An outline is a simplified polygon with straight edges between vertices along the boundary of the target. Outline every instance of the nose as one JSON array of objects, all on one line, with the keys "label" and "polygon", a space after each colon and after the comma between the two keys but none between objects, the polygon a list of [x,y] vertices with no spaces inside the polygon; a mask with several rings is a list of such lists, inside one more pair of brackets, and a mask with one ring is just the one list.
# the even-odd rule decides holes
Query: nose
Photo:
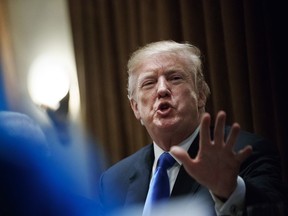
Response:
[{"label": "nose", "polygon": [[165,78],[163,77],[159,77],[158,81],[157,90],[158,97],[166,97],[171,95],[171,93],[170,89],[169,84]]}]

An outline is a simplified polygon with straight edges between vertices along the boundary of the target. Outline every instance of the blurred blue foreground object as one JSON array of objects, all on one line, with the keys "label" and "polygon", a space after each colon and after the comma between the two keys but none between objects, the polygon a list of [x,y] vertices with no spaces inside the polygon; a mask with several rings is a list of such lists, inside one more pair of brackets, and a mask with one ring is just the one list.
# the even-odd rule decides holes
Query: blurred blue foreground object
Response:
[{"label": "blurred blue foreground object", "polygon": [[69,181],[69,177],[59,169],[59,165],[52,160],[51,153],[45,135],[39,126],[30,118],[24,114],[6,111],[0,111],[0,215],[67,215],[71,216],[75,215],[97,215],[97,207],[93,200],[79,194],[73,192],[73,188],[78,189],[76,184],[71,185]]}]

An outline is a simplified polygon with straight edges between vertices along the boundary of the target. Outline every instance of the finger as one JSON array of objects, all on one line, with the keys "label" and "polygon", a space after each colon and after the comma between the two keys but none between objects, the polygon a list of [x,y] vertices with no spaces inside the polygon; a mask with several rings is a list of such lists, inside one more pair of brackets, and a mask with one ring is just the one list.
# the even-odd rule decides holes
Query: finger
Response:
[{"label": "finger", "polygon": [[219,111],[217,115],[215,124],[214,133],[214,145],[218,145],[218,146],[223,144],[224,142],[224,130],[226,117],[226,113],[223,111]]},{"label": "finger", "polygon": [[193,159],[191,159],[187,151],[186,151],[182,148],[178,146],[172,146],[170,149],[170,153],[180,161],[181,161],[186,171],[191,175],[193,175],[193,166],[194,162]]},{"label": "finger", "polygon": [[245,160],[251,155],[253,151],[252,146],[249,145],[239,151],[237,155],[236,156],[238,161],[241,163]]},{"label": "finger", "polygon": [[170,153],[174,156],[184,164],[190,163],[191,161],[191,159],[188,153],[182,148],[178,146],[172,146],[170,149]]},{"label": "finger", "polygon": [[209,146],[207,145],[211,143],[210,130],[210,126],[211,118],[209,114],[208,113],[204,113],[206,114],[203,114],[202,119],[200,125],[200,139],[199,148],[200,150]]},{"label": "finger", "polygon": [[238,135],[240,131],[240,125],[238,123],[234,123],[232,126],[232,127],[227,138],[226,143],[226,147],[229,149],[233,149],[234,145],[236,142]]}]

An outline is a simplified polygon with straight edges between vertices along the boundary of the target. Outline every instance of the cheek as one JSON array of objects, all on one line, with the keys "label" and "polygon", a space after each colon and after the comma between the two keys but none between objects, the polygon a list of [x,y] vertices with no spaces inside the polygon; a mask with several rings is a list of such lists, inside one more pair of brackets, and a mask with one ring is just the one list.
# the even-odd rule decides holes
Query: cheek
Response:
[{"label": "cheek", "polygon": [[186,91],[182,91],[179,95],[180,95],[179,101],[181,105],[185,108],[183,109],[189,109],[189,110],[193,109],[194,110],[198,108],[198,104],[197,95],[195,91],[192,91],[187,89]]},{"label": "cheek", "polygon": [[139,104],[138,106],[139,110],[141,113],[145,112],[145,113],[152,109],[153,107],[153,99],[151,94],[140,94],[138,98]]},{"label": "cheek", "polygon": [[148,106],[152,104],[156,96],[156,91],[153,89],[152,89],[148,91],[141,91],[141,92],[139,91],[138,97],[138,101],[140,101],[144,106],[147,105],[145,106],[149,105]]}]

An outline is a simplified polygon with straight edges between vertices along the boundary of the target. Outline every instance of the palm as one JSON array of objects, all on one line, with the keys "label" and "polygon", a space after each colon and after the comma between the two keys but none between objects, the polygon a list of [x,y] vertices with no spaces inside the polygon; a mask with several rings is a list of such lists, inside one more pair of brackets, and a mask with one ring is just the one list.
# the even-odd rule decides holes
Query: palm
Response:
[{"label": "palm", "polygon": [[229,135],[225,141],[224,136],[225,119],[226,115],[222,110],[217,116],[214,132],[214,140],[211,140],[210,133],[210,114],[204,114],[200,127],[200,135],[199,150],[195,160],[189,157],[188,153],[178,147],[173,147],[171,150],[172,154],[181,160],[186,171],[196,180],[201,184],[205,186],[217,196],[223,198],[228,198],[235,188],[236,187],[237,177],[241,163],[251,154],[251,147],[247,147],[237,153],[233,152],[233,147],[236,141],[240,127],[237,123],[233,125],[229,134]]}]

